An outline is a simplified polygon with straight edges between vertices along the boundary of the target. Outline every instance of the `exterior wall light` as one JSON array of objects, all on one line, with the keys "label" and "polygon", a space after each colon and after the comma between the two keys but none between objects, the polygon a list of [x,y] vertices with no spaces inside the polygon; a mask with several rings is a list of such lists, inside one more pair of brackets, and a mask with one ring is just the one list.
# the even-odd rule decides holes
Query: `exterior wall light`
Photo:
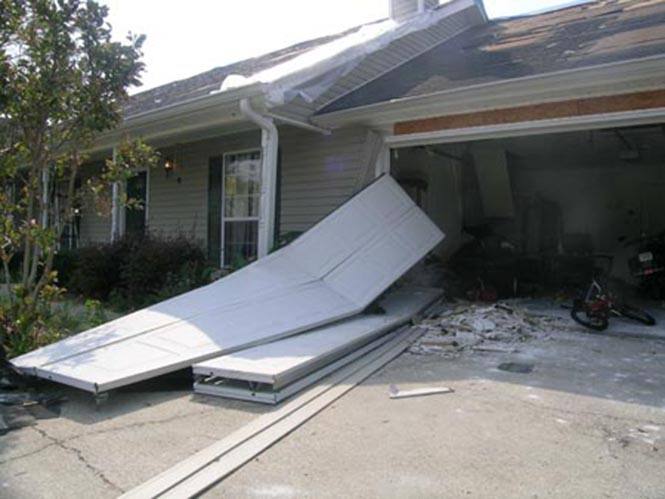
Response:
[{"label": "exterior wall light", "polygon": [[165,162],[164,163],[164,170],[167,178],[169,178],[175,169],[175,163],[173,159],[171,158],[166,158]]}]

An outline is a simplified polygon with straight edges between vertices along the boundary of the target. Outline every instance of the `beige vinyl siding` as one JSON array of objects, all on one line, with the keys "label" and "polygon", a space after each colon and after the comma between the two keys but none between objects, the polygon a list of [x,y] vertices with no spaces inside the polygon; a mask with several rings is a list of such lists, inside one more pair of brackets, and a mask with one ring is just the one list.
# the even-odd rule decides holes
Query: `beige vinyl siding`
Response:
[{"label": "beige vinyl siding", "polygon": [[161,150],[163,157],[170,157],[176,161],[176,169],[168,178],[162,169],[156,169],[150,172],[150,201],[148,227],[151,233],[165,236],[184,235],[205,245],[207,237],[208,181],[209,159],[232,151],[260,148],[260,131],[253,131],[239,134],[223,136],[198,142],[189,143]]},{"label": "beige vinyl siding", "polygon": [[[282,233],[306,230],[345,201],[353,194],[365,166],[367,130],[361,128],[341,129],[330,135],[288,127],[280,127],[280,147],[282,156],[280,202],[280,229]],[[156,168],[149,172],[148,231],[163,236],[183,235],[200,242],[202,246],[207,244],[208,176],[209,159],[229,152],[259,148],[261,135],[258,130],[185,144],[161,150],[162,156],[175,159],[176,170],[168,178],[162,168]],[[110,217],[101,218],[86,208],[83,215],[81,227],[82,239],[85,243],[110,241]]]},{"label": "beige vinyl siding", "polygon": [[85,202],[81,217],[80,228],[80,243],[82,246],[100,243],[109,242],[111,234],[111,219],[110,215],[99,215],[93,207],[91,202]]},{"label": "beige vinyl siding", "polygon": [[365,143],[367,134],[366,129],[358,128],[338,130],[328,136],[288,127],[281,133],[280,144],[282,152],[281,203],[281,233],[306,230],[349,198],[353,193],[364,167],[363,163]]}]

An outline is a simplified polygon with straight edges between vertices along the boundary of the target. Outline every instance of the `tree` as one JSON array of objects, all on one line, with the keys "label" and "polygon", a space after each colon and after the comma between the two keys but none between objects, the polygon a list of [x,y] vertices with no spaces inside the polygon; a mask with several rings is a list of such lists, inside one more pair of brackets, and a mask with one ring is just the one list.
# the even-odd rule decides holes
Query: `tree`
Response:
[{"label": "tree", "polygon": [[[93,0],[0,0],[0,209],[0,258],[7,288],[20,307],[32,307],[52,286],[56,277],[51,269],[63,228],[72,220],[81,191],[77,190],[77,182],[86,159],[85,153],[100,133],[113,129],[121,122],[123,105],[129,88],[140,83],[143,36],[129,35],[124,43],[111,40],[111,26],[105,21],[109,10]],[[114,160],[107,161],[101,173],[84,186],[97,197],[108,191],[110,185],[128,177],[134,165],[151,166],[156,161],[151,149],[143,144],[128,141]],[[17,277],[12,284],[11,266],[18,267]]]}]

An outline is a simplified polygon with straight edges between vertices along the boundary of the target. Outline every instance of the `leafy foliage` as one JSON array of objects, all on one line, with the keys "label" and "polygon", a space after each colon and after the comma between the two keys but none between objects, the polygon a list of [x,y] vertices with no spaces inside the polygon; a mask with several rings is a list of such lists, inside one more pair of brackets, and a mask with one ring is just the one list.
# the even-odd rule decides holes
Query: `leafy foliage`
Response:
[{"label": "leafy foliage", "polygon": [[56,294],[37,301],[33,307],[20,306],[20,301],[11,303],[6,299],[0,299],[0,325],[6,336],[6,342],[4,347],[8,356],[13,357],[59,340],[67,336],[99,325],[106,322],[111,318],[100,302],[93,300],[86,300],[83,306],[67,301],[60,300],[61,291],[57,290]]},{"label": "leafy foliage", "polygon": [[210,282],[212,270],[207,263],[206,255],[199,245],[184,236],[161,238],[154,236],[126,237],[112,243],[83,248],[70,257],[69,262],[71,269],[69,280],[64,282],[67,288],[71,292],[111,303],[117,309],[126,310],[145,306],[185,292]]},{"label": "leafy foliage", "polygon": [[[89,149],[98,135],[115,128],[122,120],[122,107],[129,87],[138,84],[143,65],[140,60],[144,36],[129,35],[125,42],[112,41],[110,25],[105,21],[109,10],[93,0],[0,0],[0,255],[9,305],[3,307],[3,331],[5,338],[14,335],[18,338],[32,334],[37,338],[48,306],[45,302],[54,293],[57,274],[52,270],[59,240],[67,224],[71,222],[83,193],[75,187],[86,158],[82,152]],[[102,172],[87,183],[84,189],[101,199],[113,183],[125,181],[134,166],[153,166],[156,160],[151,148],[142,143],[125,140],[114,159],[106,162]],[[11,266],[18,267],[18,282],[12,282]]]}]

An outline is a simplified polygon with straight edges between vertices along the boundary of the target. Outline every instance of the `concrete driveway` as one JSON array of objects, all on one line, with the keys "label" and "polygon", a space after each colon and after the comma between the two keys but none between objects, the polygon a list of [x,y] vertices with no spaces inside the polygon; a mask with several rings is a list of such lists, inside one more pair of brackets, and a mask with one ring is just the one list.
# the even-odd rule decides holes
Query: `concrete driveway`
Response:
[{"label": "concrete driveway", "polygon": [[[665,340],[587,334],[571,328],[523,343],[517,354],[468,352],[454,358],[405,354],[207,493],[211,497],[665,497]],[[191,395],[184,386],[156,393],[149,384],[115,394],[99,411],[87,395],[69,390],[62,416],[0,436],[0,494],[4,497],[114,497],[235,430],[271,408]],[[451,394],[400,400],[388,399],[389,384],[404,388],[443,384],[456,390]],[[496,366],[507,361],[532,363],[535,370],[527,375],[502,371]]]}]

